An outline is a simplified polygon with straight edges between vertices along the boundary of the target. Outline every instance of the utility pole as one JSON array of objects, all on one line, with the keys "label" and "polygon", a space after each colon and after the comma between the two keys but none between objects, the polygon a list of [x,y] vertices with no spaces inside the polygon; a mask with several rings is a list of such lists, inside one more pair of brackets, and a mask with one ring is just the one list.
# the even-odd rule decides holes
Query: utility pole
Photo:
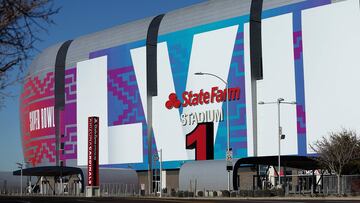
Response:
[{"label": "utility pole", "polygon": [[258,103],[259,105],[272,104],[277,104],[277,116],[278,120],[277,124],[278,130],[277,134],[278,138],[278,175],[278,185],[280,188],[281,184],[281,178],[280,174],[281,166],[281,140],[286,138],[282,134],[282,129],[280,121],[281,121],[280,116],[281,116],[280,112],[280,108],[281,104],[296,104],[296,102],[284,102],[286,101],[282,98],[279,98],[275,101],[277,102],[265,102],[261,101]]},{"label": "utility pole", "polygon": [[[231,154],[232,153],[230,149],[230,136],[229,111],[228,101],[229,99],[229,90],[228,83],[223,79],[217,75],[210,73],[200,72],[196,72],[195,75],[206,75],[210,76],[215,77],[224,83],[226,88],[226,109],[227,115],[226,119],[227,133],[227,144],[225,156],[227,160],[227,156]],[[232,169],[232,164],[231,166],[231,170],[228,169],[228,166],[226,166],[227,172],[227,186],[229,192],[230,190],[230,182],[231,174],[230,176]],[[232,157],[231,158],[232,160]]]},{"label": "utility pole", "polygon": [[20,168],[21,172],[21,182],[20,186],[21,185],[20,192],[21,194],[20,195],[21,197],[23,193],[22,188],[23,190],[23,165],[25,164],[21,163],[15,163],[19,166],[17,167]]},{"label": "utility pole", "polygon": [[162,149],[159,150],[160,156],[159,158],[160,162],[160,197],[162,197]]}]

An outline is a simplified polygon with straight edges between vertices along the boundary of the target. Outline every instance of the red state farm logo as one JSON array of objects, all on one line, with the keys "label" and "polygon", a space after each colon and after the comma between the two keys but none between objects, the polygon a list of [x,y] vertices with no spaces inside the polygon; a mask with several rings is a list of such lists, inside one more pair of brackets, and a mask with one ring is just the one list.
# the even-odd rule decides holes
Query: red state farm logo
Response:
[{"label": "red state farm logo", "polygon": [[218,102],[216,103],[225,102],[226,100],[230,101],[235,100],[239,100],[240,98],[240,89],[239,87],[223,89],[224,90],[217,88],[219,87],[213,87],[212,86],[211,91],[204,91],[202,88],[199,92],[187,91],[183,91],[182,96],[183,102],[180,101],[175,93],[171,93],[168,98],[170,100],[166,101],[165,105],[167,109],[178,108],[181,106],[184,107],[201,105]]},{"label": "red state farm logo", "polygon": [[170,99],[165,103],[166,108],[171,109],[174,107],[177,108],[179,108],[181,104],[180,100],[178,99],[176,94],[175,93],[171,93],[168,98]]}]

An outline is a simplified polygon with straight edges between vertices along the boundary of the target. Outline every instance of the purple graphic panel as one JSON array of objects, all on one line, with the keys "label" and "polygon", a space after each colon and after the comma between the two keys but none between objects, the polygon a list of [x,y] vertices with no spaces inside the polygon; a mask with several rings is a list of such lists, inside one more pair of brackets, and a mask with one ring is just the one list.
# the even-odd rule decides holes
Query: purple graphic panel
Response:
[{"label": "purple graphic panel", "polygon": [[72,68],[65,71],[65,106],[64,110],[61,114],[61,121],[62,119],[61,127],[61,131],[63,136],[61,138],[61,142],[64,143],[64,148],[62,153],[60,153],[60,159],[66,163],[68,160],[77,158],[77,134],[76,121],[77,123],[76,116],[76,68]]}]

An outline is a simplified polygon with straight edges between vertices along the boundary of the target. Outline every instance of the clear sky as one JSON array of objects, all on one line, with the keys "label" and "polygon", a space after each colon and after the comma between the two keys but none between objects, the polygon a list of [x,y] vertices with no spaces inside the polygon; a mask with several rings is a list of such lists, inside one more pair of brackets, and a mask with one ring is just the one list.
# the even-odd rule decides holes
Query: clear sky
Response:
[{"label": "clear sky", "polygon": [[[54,44],[70,39],[74,39],[82,35],[88,34],[138,19],[156,15],[204,1],[205,0],[55,0],[55,7],[61,7],[60,12],[53,17],[56,24],[48,27],[48,32],[40,35],[42,41],[36,44],[37,49],[41,51],[46,48]],[[5,107],[0,110],[0,135],[1,139],[0,144],[0,171],[4,171],[15,170],[17,162],[23,161],[20,133],[19,104],[20,84],[10,88],[15,96],[6,100]]]}]

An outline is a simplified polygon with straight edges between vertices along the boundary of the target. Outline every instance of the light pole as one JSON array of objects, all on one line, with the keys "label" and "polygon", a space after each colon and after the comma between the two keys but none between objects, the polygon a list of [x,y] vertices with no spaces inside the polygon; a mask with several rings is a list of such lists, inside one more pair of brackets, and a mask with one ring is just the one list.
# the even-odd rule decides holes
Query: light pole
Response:
[{"label": "light pole", "polygon": [[160,199],[162,196],[162,149],[159,150],[160,158],[159,156],[160,166]]},{"label": "light pole", "polygon": [[[161,149],[157,151],[159,153],[153,155],[153,161],[155,177],[155,195],[157,195],[157,192],[161,191],[160,192],[159,194],[161,199],[162,195],[162,183],[163,179],[162,174],[162,149]],[[157,173],[155,169],[156,163],[156,161],[159,161],[159,175],[160,179],[158,183],[157,179]]]},{"label": "light pole", "polygon": [[281,168],[280,160],[281,156],[281,150],[280,143],[281,139],[285,139],[285,136],[282,136],[282,128],[280,124],[280,105],[283,104],[296,104],[296,102],[287,102],[282,98],[278,98],[276,102],[265,102],[261,101],[258,103],[259,105],[272,104],[277,104],[278,112],[278,186],[282,185],[281,184],[280,168]]},{"label": "light pole", "polygon": [[[228,84],[225,80],[218,76],[214,74],[210,73],[200,72],[196,72],[195,75],[207,75],[215,77],[222,81],[226,86],[226,105],[227,121],[226,120],[227,128],[227,147],[226,156],[229,153],[230,149],[230,134],[229,117],[229,110],[228,103],[229,97],[228,88]],[[230,171],[232,170],[228,170],[228,191],[230,191]]]},{"label": "light pole", "polygon": [[22,182],[23,176],[23,165],[25,164],[21,163],[15,163],[19,166],[18,167],[21,171],[21,186],[20,190],[21,194],[20,194],[22,197],[22,191],[23,185],[22,187],[23,180]]}]

